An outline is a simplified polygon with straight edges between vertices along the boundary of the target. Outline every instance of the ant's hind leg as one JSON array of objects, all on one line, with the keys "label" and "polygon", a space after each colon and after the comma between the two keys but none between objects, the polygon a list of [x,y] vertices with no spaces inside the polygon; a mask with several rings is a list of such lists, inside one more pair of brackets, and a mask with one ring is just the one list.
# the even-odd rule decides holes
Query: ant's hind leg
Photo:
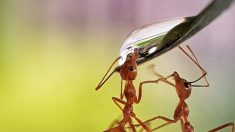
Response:
[{"label": "ant's hind leg", "polygon": [[145,123],[143,123],[140,119],[135,116],[134,117],[135,119],[139,124],[141,126],[148,132],[150,132],[152,131],[148,128],[150,127],[147,127]]},{"label": "ant's hind leg", "polygon": [[113,102],[119,107],[121,111],[123,110],[121,106],[120,105],[119,103],[118,105],[118,102],[122,104],[125,105],[126,105],[126,102],[118,98],[114,97],[112,97]]},{"label": "ant's hind leg", "polygon": [[133,124],[132,120],[130,118],[129,122],[130,128],[131,128],[133,132],[136,132],[136,129],[134,125]]},{"label": "ant's hind leg", "polygon": [[[148,128],[151,128],[151,123],[149,122],[145,124]],[[145,130],[142,126],[141,129],[140,128],[139,132],[144,132]]]},{"label": "ant's hind leg", "polygon": [[120,126],[115,126],[117,127],[111,128],[110,129],[103,131],[106,132],[126,132],[125,129]]},{"label": "ant's hind leg", "polygon": [[232,121],[231,123],[227,123],[218,127],[213,129],[207,132],[215,132],[219,130],[223,129],[227,127],[232,127],[232,132],[234,132],[234,123]]},{"label": "ant's hind leg", "polygon": [[[126,132],[125,129],[122,124],[124,124],[122,123],[126,121],[124,119],[120,120],[122,121],[114,120],[107,131],[106,129],[104,132]],[[116,126],[114,125],[119,124]],[[114,126],[116,127],[113,127]]]},{"label": "ant's hind leg", "polygon": [[172,123],[169,122],[165,123],[151,130],[153,131],[157,130],[161,128],[170,124]]},{"label": "ant's hind leg", "polygon": [[118,119],[114,119],[116,120],[113,120],[109,126],[109,128],[113,128],[114,126],[118,124],[119,125],[120,124]]},{"label": "ant's hind leg", "polygon": [[153,118],[152,118],[144,122],[144,124],[145,124],[149,122],[151,122],[157,119],[160,119],[166,121],[166,123],[164,123],[164,124],[157,127],[151,130],[153,131],[163,127],[170,124],[178,122],[176,121],[178,120],[173,120],[162,116],[158,116]]}]

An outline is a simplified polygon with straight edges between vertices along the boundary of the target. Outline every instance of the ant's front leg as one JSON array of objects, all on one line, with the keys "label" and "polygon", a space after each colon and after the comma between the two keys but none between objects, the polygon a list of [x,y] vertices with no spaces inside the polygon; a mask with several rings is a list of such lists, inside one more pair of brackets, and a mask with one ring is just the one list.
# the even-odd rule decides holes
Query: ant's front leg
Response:
[{"label": "ant's front leg", "polygon": [[139,93],[138,98],[136,98],[135,102],[137,105],[140,101],[142,97],[142,90],[143,84],[154,83],[158,83],[160,81],[165,82],[169,84],[174,87],[175,87],[175,85],[169,81],[167,79],[173,76],[171,75],[164,78],[165,77],[163,77],[156,80],[154,80],[144,81],[139,84]]},{"label": "ant's front leg", "polygon": [[207,132],[215,132],[219,130],[223,129],[230,126],[231,128],[232,126],[232,132],[234,132],[234,123],[232,121],[231,123],[227,123],[218,127],[213,129]]},{"label": "ant's front leg", "polygon": [[134,116],[134,119],[138,122],[140,126],[143,126],[141,127],[147,131],[147,132],[151,132],[151,131],[147,125],[138,118],[139,117]]},{"label": "ant's front leg", "polygon": [[142,88],[143,84],[150,83],[156,83],[160,80],[150,80],[148,81],[144,81],[139,84],[139,93],[138,98],[137,96],[134,101],[137,105],[139,103],[142,97]]},{"label": "ant's front leg", "polygon": [[176,87],[176,85],[171,82],[167,80],[169,78],[174,76],[172,75],[170,75],[166,77],[159,78],[159,82],[160,81],[164,82],[174,87]]}]

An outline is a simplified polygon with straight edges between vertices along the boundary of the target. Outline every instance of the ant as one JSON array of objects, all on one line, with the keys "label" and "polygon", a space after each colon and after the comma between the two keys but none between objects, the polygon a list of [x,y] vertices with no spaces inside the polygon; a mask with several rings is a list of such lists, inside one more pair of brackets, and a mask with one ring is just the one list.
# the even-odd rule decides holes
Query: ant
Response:
[{"label": "ant", "polygon": [[[139,94],[137,98],[136,93],[136,92],[135,88],[133,84],[133,79],[134,81],[137,75],[137,65],[136,61],[139,57],[137,51],[134,51],[134,53],[128,55],[125,62],[122,64],[118,70],[119,74],[120,72],[121,80],[121,88],[120,99],[115,97],[111,97],[114,102],[120,109],[123,113],[123,117],[124,117],[119,123],[118,121],[118,126],[107,130],[105,131],[112,132],[125,132],[125,126],[128,122],[133,131],[136,132],[136,130],[132,122],[132,118],[133,118],[148,132],[150,132],[150,129],[137,117],[133,111],[133,106],[132,106],[134,103],[137,104],[140,102],[142,95],[142,87],[139,87]],[[110,67],[96,88],[96,90],[100,89],[103,84],[111,77],[116,70],[116,68],[105,80],[105,78],[112,67],[121,57],[118,57],[111,65]],[[125,83],[124,93],[123,90],[122,86],[123,84],[123,80],[127,81]],[[122,108],[120,104],[124,104],[124,108]],[[126,99],[126,101],[123,101],[124,95]]]},{"label": "ant", "polygon": [[[194,132],[194,127],[191,125],[189,119],[188,121],[189,112],[189,108],[185,100],[190,97],[191,93],[192,87],[209,87],[209,84],[206,78],[207,73],[200,65],[198,61],[193,52],[187,44],[188,51],[189,50],[194,58],[194,59],[182,48],[179,45],[180,50],[184,53],[198,66],[202,73],[202,74],[199,78],[194,81],[190,82],[180,77],[178,73],[176,71],[172,74],[166,77],[164,77],[155,71],[154,71],[156,75],[160,77],[158,80],[142,82],[145,83],[157,83],[160,81],[164,82],[176,88],[176,91],[180,100],[175,110],[174,117],[174,119],[170,119],[162,116],[158,116],[150,119],[144,122],[144,123],[148,123],[154,120],[159,119],[166,121],[166,123],[156,128],[152,129],[152,131],[156,130],[162,127],[170,124],[175,123],[178,121],[182,122],[181,123],[182,132]],[[227,123],[211,130],[208,132],[214,132],[230,126],[232,127],[232,132],[234,132],[234,124],[232,123]],[[206,82],[206,84],[204,85],[194,85],[194,83],[195,83],[204,78]],[[175,81],[175,84],[167,80],[172,77]],[[150,68],[155,68],[153,67],[152,67]]]}]

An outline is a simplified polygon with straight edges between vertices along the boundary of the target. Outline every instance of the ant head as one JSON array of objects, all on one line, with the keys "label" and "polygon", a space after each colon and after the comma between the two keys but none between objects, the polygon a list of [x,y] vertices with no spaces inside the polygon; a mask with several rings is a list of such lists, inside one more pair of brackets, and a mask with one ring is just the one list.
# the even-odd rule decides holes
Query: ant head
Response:
[{"label": "ant head", "polygon": [[135,52],[132,54],[128,55],[127,59],[123,65],[121,66],[119,71],[121,76],[123,80],[135,80],[135,79],[137,75],[137,66],[136,61],[138,58],[138,54],[139,53]]},{"label": "ant head", "polygon": [[177,93],[180,99],[187,99],[191,94],[191,83],[184,79],[180,77],[178,73],[175,71],[172,75],[174,78],[177,89]]},{"label": "ant head", "polygon": [[181,79],[179,83],[177,84],[179,84],[178,87],[179,85],[178,90],[177,92],[180,98],[182,99],[186,99],[191,95],[192,87],[191,83],[186,80],[182,78]]}]

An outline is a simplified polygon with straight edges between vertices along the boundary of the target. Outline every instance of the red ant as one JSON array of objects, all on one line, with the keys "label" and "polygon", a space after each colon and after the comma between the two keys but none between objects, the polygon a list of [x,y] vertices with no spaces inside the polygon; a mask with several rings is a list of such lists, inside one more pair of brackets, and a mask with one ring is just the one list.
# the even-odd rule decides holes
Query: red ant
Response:
[{"label": "red ant", "polygon": [[[134,118],[146,131],[150,132],[150,130],[140,119],[136,117],[135,113],[133,112],[133,108],[132,106],[134,103],[137,104],[140,102],[142,95],[142,89],[143,88],[139,87],[139,95],[137,98],[135,88],[133,84],[133,79],[134,81],[137,75],[137,65],[136,61],[138,58],[138,54],[135,50],[134,53],[128,55],[126,60],[123,65],[121,65],[118,71],[120,73],[121,79],[121,88],[120,99],[115,97],[112,97],[112,99],[117,106],[122,110],[124,118],[119,122],[118,121],[118,126],[107,130],[105,131],[114,132],[125,132],[125,126],[128,122],[133,131],[136,132],[136,130],[132,122],[132,118]],[[105,80],[105,78],[112,67],[121,57],[118,57],[112,64],[100,82],[96,88],[97,91],[113,74],[116,70],[114,70]],[[124,91],[123,93],[122,83],[124,79],[126,81]],[[126,102],[122,100],[125,95],[126,100]],[[121,107],[120,104],[124,104],[124,108]]]},{"label": "red ant", "polygon": [[[209,84],[206,78],[207,73],[200,65],[197,59],[192,51],[188,45],[187,46],[188,50],[190,51],[194,58],[194,59],[182,48],[179,46],[180,49],[198,66],[202,73],[202,74],[199,78],[194,81],[190,82],[180,77],[178,73],[176,71],[172,74],[166,77],[164,77],[156,72],[154,70],[154,73],[161,77],[157,80],[151,81],[146,81],[142,83],[158,83],[158,81],[161,81],[166,83],[176,88],[176,91],[180,100],[175,110],[174,117],[174,119],[170,119],[162,116],[158,116],[148,120],[143,123],[148,123],[154,120],[159,119],[166,121],[166,123],[152,130],[156,130],[162,127],[170,124],[175,123],[178,121],[181,121],[181,124],[182,132],[194,132],[194,128],[193,127],[190,123],[188,119],[189,113],[189,108],[185,101],[186,99],[190,97],[191,93],[192,87],[209,87]],[[230,126],[232,127],[232,132],[234,132],[234,124],[232,123],[227,123],[209,131],[210,132],[214,132]],[[206,85],[194,85],[192,84],[202,79],[203,78],[204,78],[206,82]],[[175,84],[174,84],[166,79],[168,79],[171,78],[172,76],[175,81]]]}]

